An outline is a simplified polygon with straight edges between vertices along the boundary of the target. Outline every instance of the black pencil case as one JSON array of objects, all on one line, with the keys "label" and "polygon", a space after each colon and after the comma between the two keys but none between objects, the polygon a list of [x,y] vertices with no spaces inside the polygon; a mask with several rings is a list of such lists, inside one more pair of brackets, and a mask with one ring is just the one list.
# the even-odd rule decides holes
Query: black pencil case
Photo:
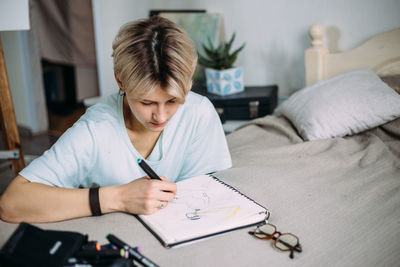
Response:
[{"label": "black pencil case", "polygon": [[43,230],[27,223],[21,223],[0,251],[0,266],[62,266],[75,252],[79,250],[84,243],[88,242],[88,236],[75,232],[63,231]]}]

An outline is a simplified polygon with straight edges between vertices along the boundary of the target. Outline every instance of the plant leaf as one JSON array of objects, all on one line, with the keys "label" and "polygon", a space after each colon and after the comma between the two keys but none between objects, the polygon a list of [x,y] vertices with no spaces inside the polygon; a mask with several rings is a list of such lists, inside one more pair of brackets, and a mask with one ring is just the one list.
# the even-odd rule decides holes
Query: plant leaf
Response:
[{"label": "plant leaf", "polygon": [[207,40],[208,38],[209,48],[211,50],[215,50],[215,48],[210,36],[208,36]]},{"label": "plant leaf", "polygon": [[236,36],[236,33],[234,32],[231,37],[229,41],[220,44],[215,47],[210,37],[207,38],[208,42],[208,47],[206,44],[202,44],[204,54],[199,53],[199,64],[203,65],[203,66],[215,69],[220,69],[218,70],[224,69],[231,68],[236,60],[240,51],[242,51],[245,46],[245,43],[243,44],[237,49],[232,53],[230,53],[232,46]]},{"label": "plant leaf", "polygon": [[231,56],[235,54],[237,55],[242,49],[243,51],[243,47],[244,48],[246,44],[244,42],[244,44],[234,51],[231,55]]},{"label": "plant leaf", "polygon": [[218,55],[215,50],[211,49],[207,47],[203,44],[202,46],[204,51],[210,60],[211,59],[217,57]]},{"label": "plant leaf", "polygon": [[235,39],[235,37],[236,33],[234,32],[230,40],[227,44],[227,48],[228,54],[232,46],[233,42]]},{"label": "plant leaf", "polygon": [[206,58],[200,54],[199,55],[198,60],[199,64],[203,65],[205,67],[211,67],[211,68],[215,65],[214,61],[211,60]]}]

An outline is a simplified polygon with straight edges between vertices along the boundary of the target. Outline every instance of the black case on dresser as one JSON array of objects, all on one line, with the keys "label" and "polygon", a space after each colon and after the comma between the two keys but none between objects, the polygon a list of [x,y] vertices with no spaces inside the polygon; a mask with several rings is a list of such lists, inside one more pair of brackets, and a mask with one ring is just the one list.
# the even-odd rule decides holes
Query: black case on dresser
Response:
[{"label": "black case on dresser", "polygon": [[269,86],[246,86],[244,92],[226,96],[221,96],[214,94],[208,93],[205,87],[195,86],[191,90],[207,97],[212,102],[221,118],[222,122],[226,120],[248,120],[267,115],[272,114],[277,105],[278,87],[277,85],[273,85]]}]

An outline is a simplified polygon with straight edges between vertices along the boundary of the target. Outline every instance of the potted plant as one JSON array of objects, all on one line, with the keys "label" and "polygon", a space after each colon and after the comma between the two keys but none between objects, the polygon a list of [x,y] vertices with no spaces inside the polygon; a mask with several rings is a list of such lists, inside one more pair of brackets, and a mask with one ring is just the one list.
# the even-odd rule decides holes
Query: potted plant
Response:
[{"label": "potted plant", "polygon": [[205,55],[199,54],[199,63],[205,67],[207,90],[211,93],[221,95],[229,95],[245,91],[244,90],[243,77],[243,71],[242,67],[233,67],[233,65],[236,60],[239,53],[245,47],[245,43],[231,53],[230,52],[233,43],[235,39],[235,34],[234,32],[229,42],[224,42],[215,48],[210,38],[208,38],[208,46],[202,44]]}]

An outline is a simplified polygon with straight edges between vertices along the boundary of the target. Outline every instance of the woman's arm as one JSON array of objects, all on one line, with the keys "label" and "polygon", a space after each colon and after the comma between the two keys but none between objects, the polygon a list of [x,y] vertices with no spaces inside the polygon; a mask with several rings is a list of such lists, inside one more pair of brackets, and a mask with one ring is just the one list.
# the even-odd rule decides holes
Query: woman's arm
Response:
[{"label": "woman's arm", "polygon": [[[10,184],[6,190],[0,198],[0,218],[5,221],[17,223],[22,221],[29,222],[49,222],[60,221],[80,217],[91,216],[91,212],[89,204],[89,189],[68,189],[55,187],[38,183],[31,182],[21,176],[17,176]],[[176,184],[167,182],[163,176],[164,181],[151,180],[147,178],[141,178],[124,185],[109,186],[101,187],[99,191],[100,204],[102,213],[107,213],[119,211],[137,214],[151,214],[158,210],[161,202],[165,202],[172,201],[176,192]]]}]

